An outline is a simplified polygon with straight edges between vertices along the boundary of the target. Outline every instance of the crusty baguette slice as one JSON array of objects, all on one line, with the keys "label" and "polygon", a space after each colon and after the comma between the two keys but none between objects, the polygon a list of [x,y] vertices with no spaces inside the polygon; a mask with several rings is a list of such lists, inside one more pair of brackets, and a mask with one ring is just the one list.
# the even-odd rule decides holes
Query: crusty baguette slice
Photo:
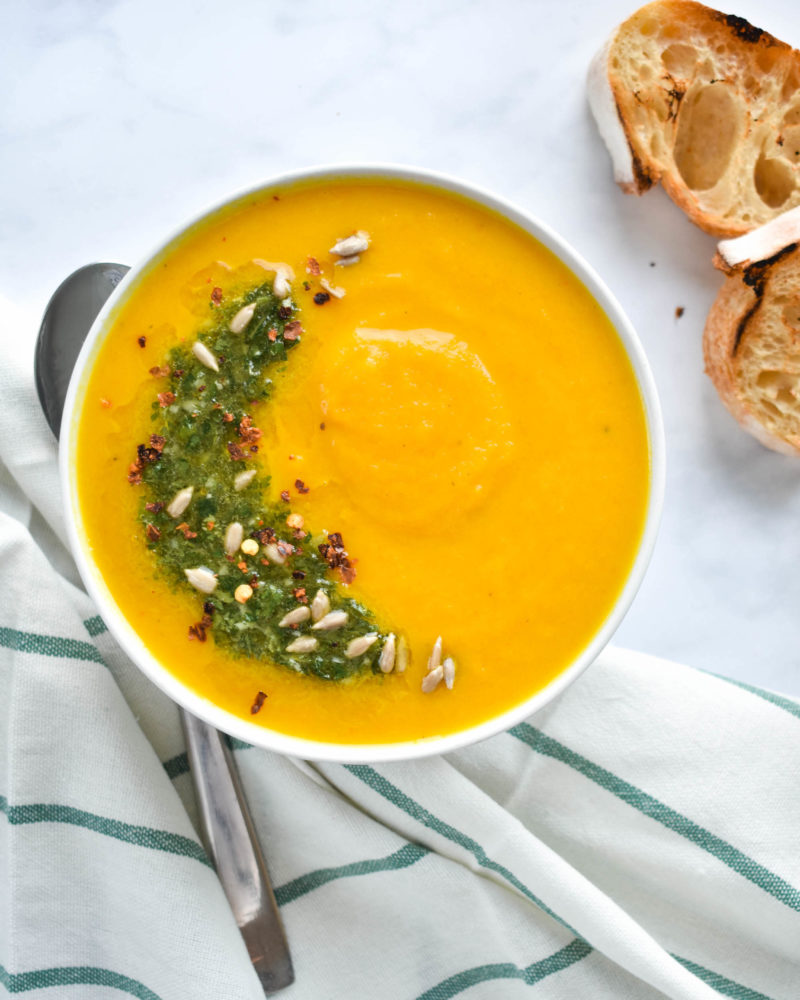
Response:
[{"label": "crusty baguette slice", "polygon": [[658,181],[695,224],[718,237],[744,234],[800,202],[800,53],[739,17],[725,14],[689,0],[653,0],[619,26],[591,65],[588,82],[590,106],[612,157],[615,178],[625,192],[641,194]]},{"label": "crusty baguette slice", "polygon": [[704,353],[706,369],[725,405],[743,427],[769,448],[788,455],[800,456],[800,207],[746,235],[720,243],[715,263],[728,275],[708,315],[704,333]]}]

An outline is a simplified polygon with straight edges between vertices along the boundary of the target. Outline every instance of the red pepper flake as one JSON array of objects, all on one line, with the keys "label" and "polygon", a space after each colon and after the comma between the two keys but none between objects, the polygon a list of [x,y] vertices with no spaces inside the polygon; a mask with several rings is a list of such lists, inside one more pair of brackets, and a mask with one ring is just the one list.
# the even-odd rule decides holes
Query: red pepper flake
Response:
[{"label": "red pepper flake", "polygon": [[171,374],[171,369],[167,364],[162,366],[154,366],[149,369],[149,374],[154,377],[165,377]]},{"label": "red pepper flake", "polygon": [[328,542],[320,544],[318,548],[320,553],[330,568],[337,571],[344,583],[352,583],[356,575],[353,563],[349,558],[340,532],[333,532],[328,534]]},{"label": "red pepper flake", "polygon": [[290,500],[290,495],[288,490],[282,490],[280,496],[281,500],[288,503]]},{"label": "red pepper flake", "polygon": [[146,534],[149,541],[154,542],[158,541],[161,534],[160,530],[153,525],[147,522],[146,527]]},{"label": "red pepper flake", "polygon": [[322,272],[318,261],[312,256],[307,257],[307,268],[306,266],[307,273],[314,275],[318,275]]},{"label": "red pepper flake", "polygon": [[306,595],[306,589],[303,587],[293,589],[293,595],[298,602],[303,603],[308,603],[308,599]]},{"label": "red pepper flake", "polygon": [[197,537],[197,533],[190,530],[188,523],[184,522],[176,526],[174,530],[182,532],[182,533],[186,539],[192,539]]},{"label": "red pepper flake", "polygon": [[304,484],[303,480],[296,479],[294,484],[299,493],[303,494],[307,494],[309,492],[310,488]]},{"label": "red pepper flake", "polygon": [[200,621],[190,626],[188,630],[188,639],[202,642],[206,642],[206,631],[212,624],[212,615],[215,607],[207,601],[204,605],[204,614]]},{"label": "red pepper flake", "polygon": [[111,408],[112,402],[106,398],[100,398],[100,404],[102,408]]},{"label": "red pepper flake", "polygon": [[330,301],[331,297],[329,293],[324,291],[322,292],[318,292],[313,296],[313,300],[315,304],[319,305],[323,305]]},{"label": "red pepper flake", "polygon": [[138,485],[142,483],[142,468],[138,461],[130,464],[127,476],[128,482],[133,485]]},{"label": "red pepper flake", "polygon": [[142,335],[137,338],[137,342],[140,348],[145,348],[146,344],[146,335]]},{"label": "red pepper flake", "polygon": [[297,580],[304,580],[306,575],[304,571],[298,570],[292,571],[292,577]]},{"label": "red pepper flake", "polygon": [[249,449],[251,453],[257,453],[259,449],[257,445],[253,444],[255,445],[251,445]]},{"label": "red pepper flake", "polygon": [[242,572],[246,572],[248,568],[248,566],[246,562],[242,560],[237,563],[237,568],[239,568]]},{"label": "red pepper flake", "polygon": [[150,439],[150,448],[159,453],[160,454],[163,450],[164,446],[166,442],[166,438],[160,435],[155,434],[151,434]]},{"label": "red pepper flake", "polygon": [[227,449],[232,460],[235,461],[243,460],[246,458],[246,454],[240,446],[232,442],[227,444]]},{"label": "red pepper flake", "polygon": [[213,530],[215,526],[215,522],[212,520],[210,520],[206,522],[206,529],[209,531]]},{"label": "red pepper flake", "polygon": [[234,418],[232,413],[228,412],[223,413],[223,421],[228,423],[232,422]]},{"label": "red pepper flake", "polygon": [[285,320],[290,318],[292,314],[292,308],[290,307],[281,305],[278,310],[278,314],[279,318]]},{"label": "red pepper flake", "polygon": [[277,338],[278,333],[277,329],[273,327],[268,332],[268,339],[273,343]]},{"label": "red pepper flake", "polygon": [[249,582],[252,588],[257,589],[260,583],[259,579],[255,574],[249,578]]},{"label": "red pepper flake", "polygon": [[243,442],[252,444],[258,441],[262,436],[262,431],[257,427],[252,426],[252,417],[245,415],[241,420],[237,429],[239,435]]},{"label": "red pepper flake", "polygon": [[297,540],[301,540],[307,537],[308,533],[304,530],[300,528],[292,530],[292,537]]},{"label": "red pepper flake", "polygon": [[172,373],[172,378],[177,379],[182,378],[184,374],[184,370],[180,369],[175,369]]},{"label": "red pepper flake", "polygon": [[266,566],[269,565],[269,561],[265,558],[261,558],[260,563]]},{"label": "red pepper flake", "polygon": [[211,301],[214,305],[218,305],[221,303],[223,296],[223,291],[219,286],[215,286],[212,290],[211,295]]},{"label": "red pepper flake", "polygon": [[159,393],[157,397],[161,407],[164,408],[168,407],[174,403],[176,399],[176,394],[170,391]]},{"label": "red pepper flake", "polygon": [[250,710],[252,714],[257,714],[261,709],[267,697],[267,695],[262,691],[258,691],[258,692]]},{"label": "red pepper flake", "polygon": [[154,502],[150,503],[145,503],[145,510],[152,513],[160,513],[164,508],[164,503],[160,502]]},{"label": "red pepper flake", "polygon": [[285,325],[283,333],[284,340],[289,341],[295,341],[303,331],[302,324],[296,320]]},{"label": "red pepper flake", "polygon": [[320,426],[320,429],[324,431],[326,426],[324,422],[321,422],[319,426]]}]

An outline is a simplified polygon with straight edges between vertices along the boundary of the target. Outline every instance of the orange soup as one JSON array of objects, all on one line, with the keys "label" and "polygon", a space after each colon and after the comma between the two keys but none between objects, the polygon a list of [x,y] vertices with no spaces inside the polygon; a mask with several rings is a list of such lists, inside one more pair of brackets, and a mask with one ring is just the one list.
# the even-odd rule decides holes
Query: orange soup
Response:
[{"label": "orange soup", "polygon": [[[233,714],[292,736],[338,743],[383,743],[423,739],[466,729],[515,706],[545,686],[580,654],[607,618],[631,569],[643,531],[649,489],[649,444],[642,397],[625,350],[606,315],[579,280],[543,244],[501,216],[464,198],[423,184],[377,179],[303,182],[241,200],[194,227],[144,271],[114,316],[85,386],[78,440],[78,492],[83,525],[95,561],[119,609],[159,661],[191,689]],[[146,504],[149,475],[174,445],[158,430],[169,414],[187,424],[218,421],[230,440],[217,459],[229,485],[253,469],[241,530],[217,522],[206,471],[191,458],[174,481],[191,499]],[[239,412],[227,412],[223,392],[233,359],[198,342],[224,314],[226,330],[248,322],[261,301],[276,323],[262,322],[262,344],[292,348],[252,383],[265,391]],[[281,652],[303,637],[319,651],[337,649],[344,680],[303,673],[303,641],[284,663],[223,643],[223,620],[229,635],[278,635]],[[339,606],[360,622],[369,649],[347,659],[352,629],[337,647],[334,631],[313,627]],[[289,576],[297,612],[262,624],[253,611],[275,582]],[[328,583],[310,586],[293,562],[314,554]],[[191,571],[183,581],[162,572],[159,562],[169,550]],[[214,543],[219,553],[214,567],[190,554]],[[246,290],[259,281],[269,285],[259,300]],[[320,589],[327,605],[311,611]]]}]

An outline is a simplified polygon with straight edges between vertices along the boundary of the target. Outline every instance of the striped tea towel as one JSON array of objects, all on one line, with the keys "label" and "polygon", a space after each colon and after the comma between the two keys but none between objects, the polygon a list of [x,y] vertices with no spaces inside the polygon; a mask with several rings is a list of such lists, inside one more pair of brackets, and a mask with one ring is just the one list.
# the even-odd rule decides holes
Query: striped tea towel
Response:
[{"label": "striped tea towel", "polygon": [[[344,766],[293,761],[236,742],[236,758],[268,861],[291,947],[297,977],[285,1000],[496,1000],[654,1000],[660,998],[800,999],[800,706],[793,700],[632,652],[610,649],[558,700],[524,723],[480,745],[444,757],[394,765]],[[262,994],[221,889],[197,837],[191,782],[176,708],[123,656],[79,586],[65,545],[53,440],[38,410],[30,371],[36,319],[6,307],[0,313],[7,364],[0,374],[0,778],[0,984],[8,993],[73,1000],[130,996],[146,1000],[257,1000]]]}]

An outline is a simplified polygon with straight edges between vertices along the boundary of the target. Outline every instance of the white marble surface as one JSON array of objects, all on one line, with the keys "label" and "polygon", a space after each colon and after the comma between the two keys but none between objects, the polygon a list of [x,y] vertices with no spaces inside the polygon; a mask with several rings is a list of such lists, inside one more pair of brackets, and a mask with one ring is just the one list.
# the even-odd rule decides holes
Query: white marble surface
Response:
[{"label": "white marble surface", "polygon": [[[800,694],[800,462],[771,454],[737,429],[702,372],[701,339],[704,317],[722,280],[710,265],[715,241],[692,226],[659,189],[640,199],[623,196],[612,182],[608,158],[589,117],[583,91],[587,62],[608,31],[636,6],[626,0],[564,0],[408,0],[400,5],[364,0],[295,0],[291,3],[128,0],[53,2],[35,0],[6,7],[0,52],[0,293],[38,314],[64,274],[89,260],[137,261],[169,230],[219,197],[285,169],[329,161],[393,161],[443,170],[492,189],[549,222],[593,264],[629,313],[649,356],[662,400],[667,434],[668,478],[662,530],[648,576],[615,641],[778,690]],[[790,0],[741,0],[734,11],[800,47],[795,10]]]}]

